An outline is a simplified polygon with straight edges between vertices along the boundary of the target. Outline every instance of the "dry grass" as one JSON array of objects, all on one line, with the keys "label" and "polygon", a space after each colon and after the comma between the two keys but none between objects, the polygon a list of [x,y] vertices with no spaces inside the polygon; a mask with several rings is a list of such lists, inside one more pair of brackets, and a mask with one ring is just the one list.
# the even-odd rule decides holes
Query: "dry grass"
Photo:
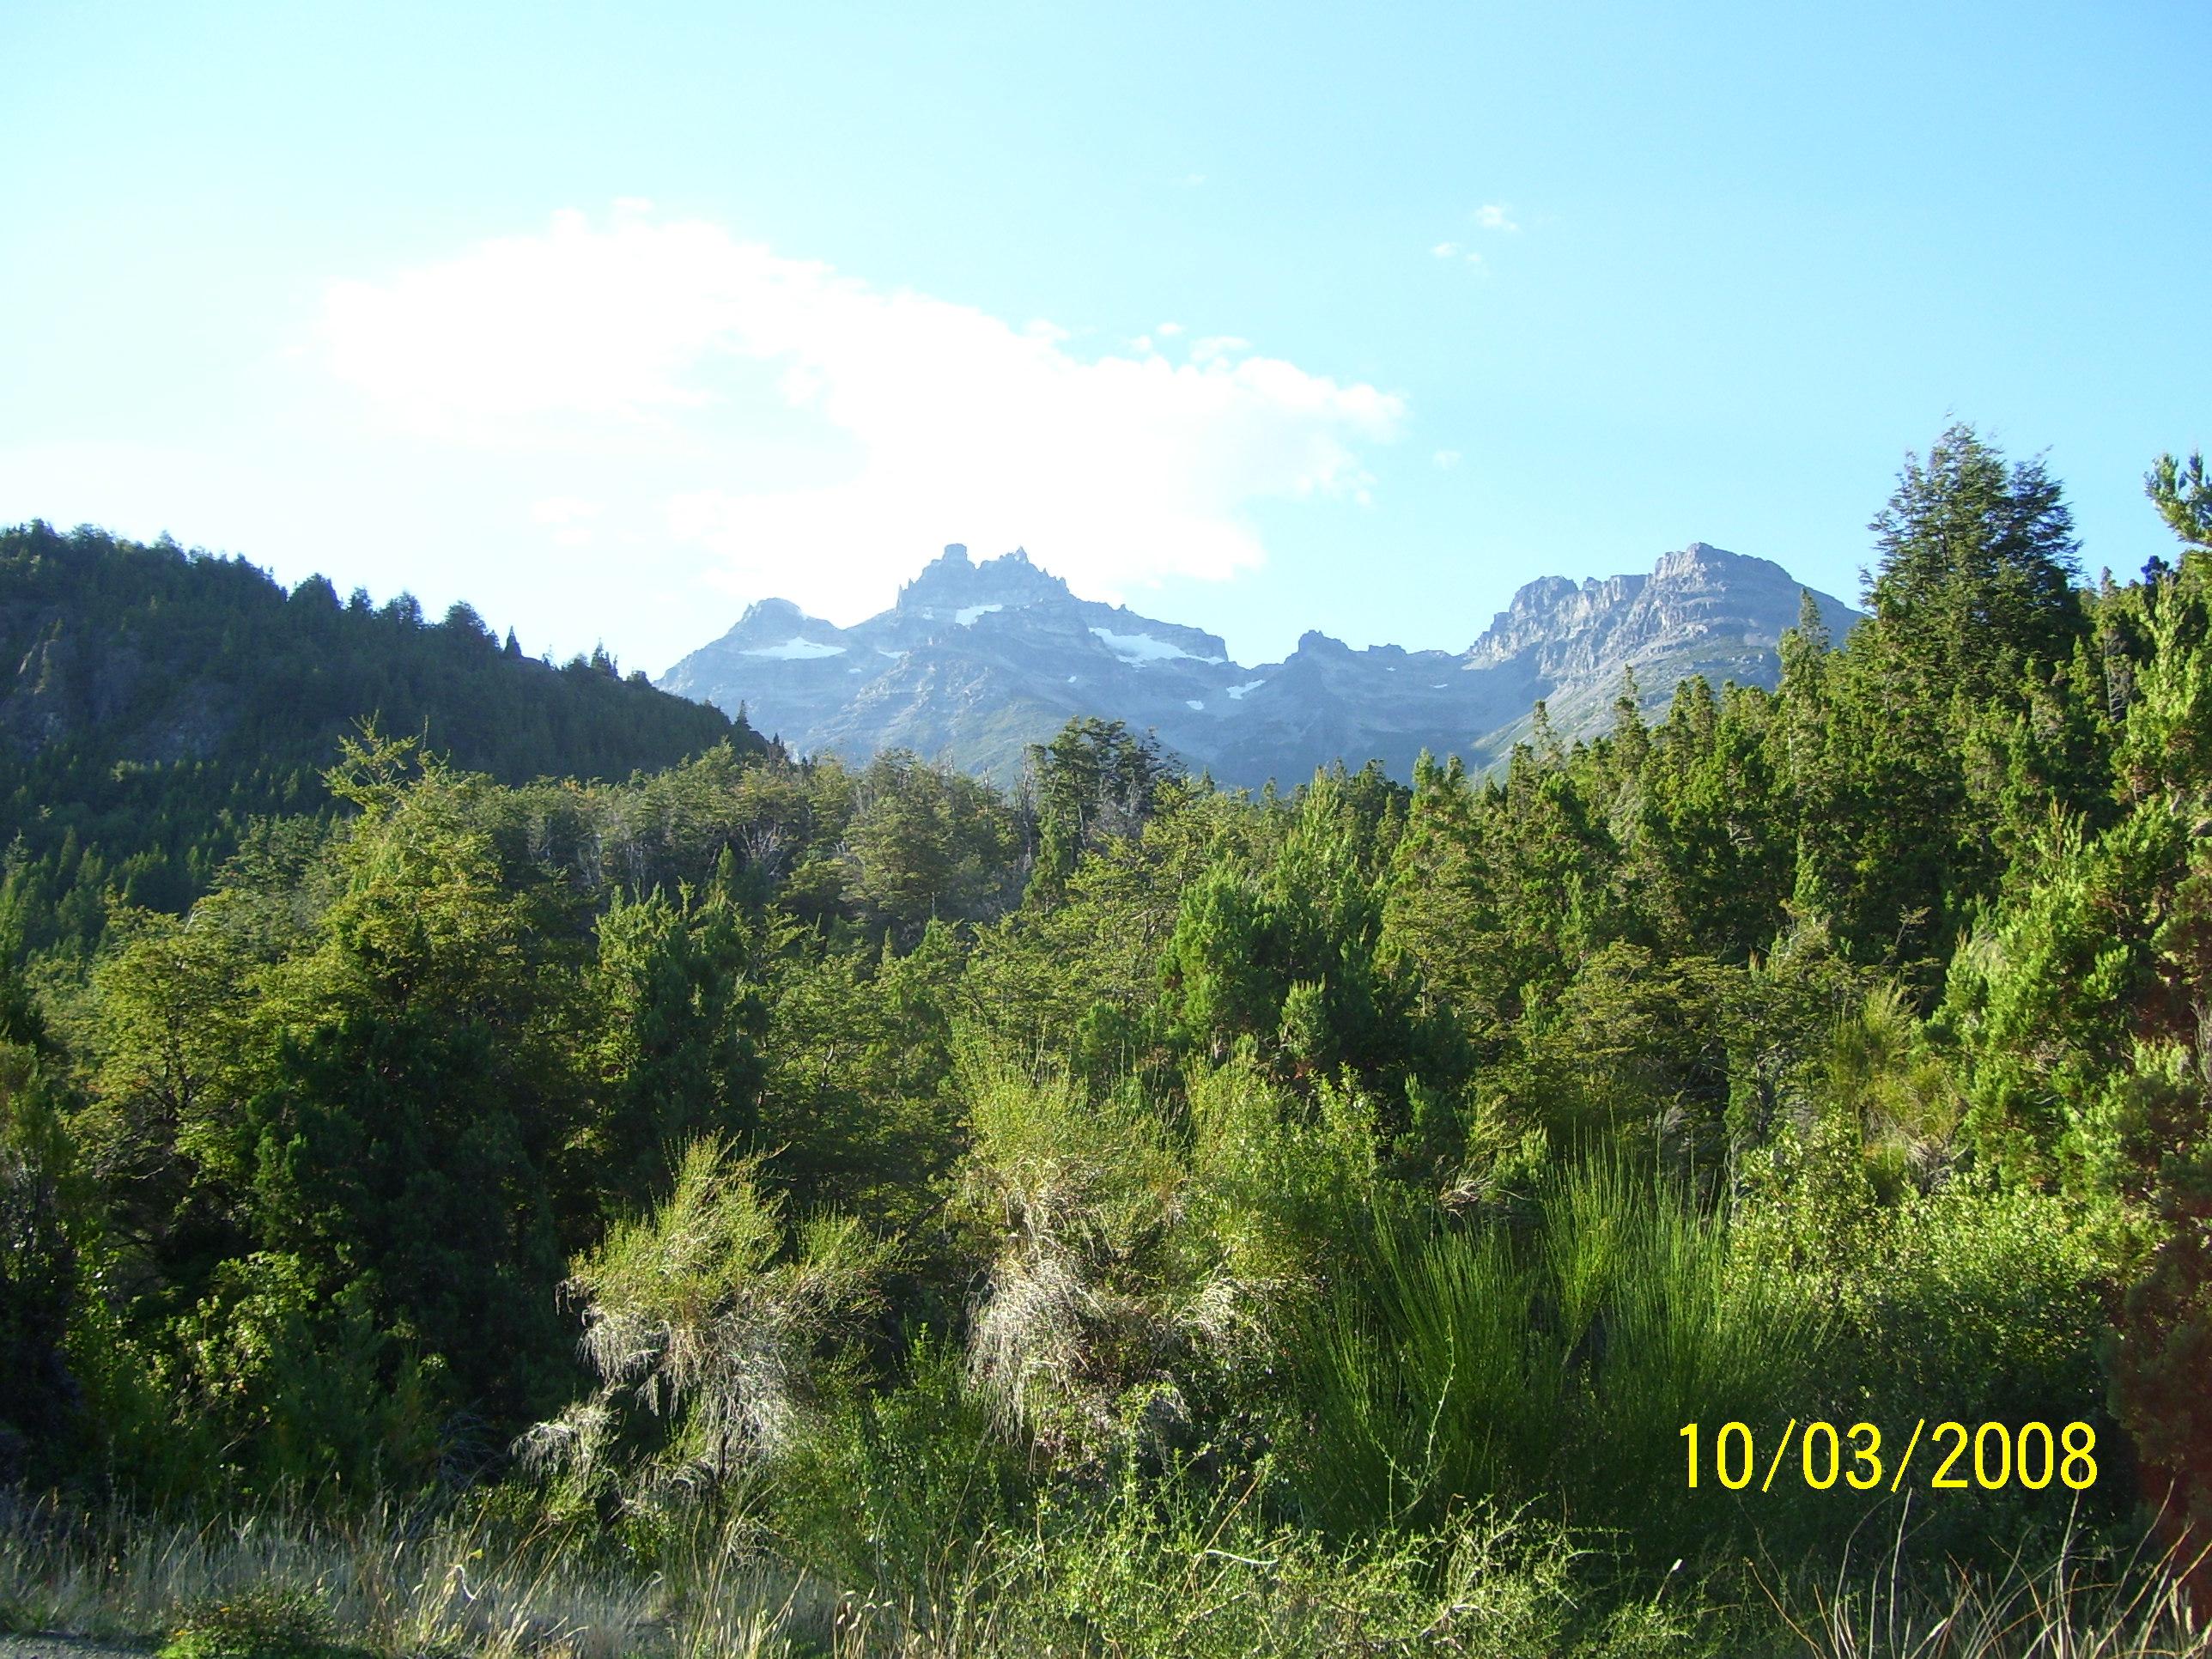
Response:
[{"label": "dry grass", "polygon": [[1902,1521],[1888,1556],[1867,1571],[1845,1565],[1832,1584],[1813,1586],[1790,1611],[1777,1599],[1776,1608],[1808,1651],[1821,1659],[2212,1659],[2212,1632],[2195,1609],[2185,1582],[2202,1559],[2179,1561],[2171,1549],[2152,1560],[2138,1556],[2120,1561],[2081,1550],[2071,1532],[2052,1560],[2037,1569],[2018,1557],[1997,1577],[1954,1569],[1948,1582],[1929,1585],[1904,1565],[1905,1526]]},{"label": "dry grass", "polygon": [[499,1659],[1008,1659],[1046,1650],[1070,1655],[1449,1654],[1576,1656],[1588,1659],[2212,1659],[2212,1637],[2191,1614],[2172,1559],[2117,1561],[2067,1549],[2056,1561],[1993,1577],[1915,1577],[1901,1551],[1821,1583],[1764,1583],[1766,1607],[1732,1611],[1678,1592],[1601,1611],[1573,1583],[1577,1550],[1508,1527],[1470,1533],[1442,1555],[1412,1537],[1339,1557],[1289,1532],[1243,1534],[1237,1509],[1170,1526],[1137,1514],[1060,1539],[1003,1533],[952,1551],[923,1606],[896,1594],[837,1589],[761,1552],[748,1521],[670,1556],[651,1574],[540,1537],[502,1543],[497,1526],[390,1509],[351,1522],[316,1526],[272,1515],[216,1526],[72,1524],[43,1506],[0,1504],[0,1624],[130,1642],[158,1641],[190,1607],[256,1592],[302,1593],[328,1609],[337,1640],[380,1654]]},{"label": "dry grass", "polygon": [[160,1638],[191,1607],[265,1588],[304,1592],[329,1608],[339,1640],[390,1653],[609,1659],[630,1655],[769,1655],[786,1651],[793,1637],[819,1645],[838,1623],[837,1599],[813,1580],[757,1555],[715,1551],[702,1570],[641,1575],[586,1561],[544,1540],[503,1541],[497,1527],[386,1510],[350,1522],[313,1526],[274,1515],[198,1526],[153,1523],[94,1528],[64,1521],[46,1507],[16,1505],[0,1512],[0,1609],[13,1626],[131,1641]]}]

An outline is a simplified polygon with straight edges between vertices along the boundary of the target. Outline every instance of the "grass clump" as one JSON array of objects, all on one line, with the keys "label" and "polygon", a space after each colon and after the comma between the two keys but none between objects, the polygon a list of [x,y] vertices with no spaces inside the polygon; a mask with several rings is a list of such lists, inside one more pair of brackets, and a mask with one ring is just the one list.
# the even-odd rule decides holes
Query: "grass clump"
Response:
[{"label": "grass clump", "polygon": [[326,1601],[313,1591],[294,1587],[259,1585],[217,1599],[203,1601],[189,1607],[159,1653],[158,1659],[343,1659],[362,1650],[343,1647],[336,1642],[336,1624]]},{"label": "grass clump", "polygon": [[1516,1504],[1546,1498],[1582,1527],[1629,1528],[1656,1547],[1729,1525],[1732,1515],[1683,1491],[1679,1431],[1685,1422],[1756,1414],[1796,1391],[1817,1347],[1819,1328],[1804,1304],[1778,1294],[1771,1279],[1741,1272],[1723,1219],[1698,1212],[1685,1194],[1614,1164],[1558,1170],[1539,1184],[1524,1224],[1416,1234],[1376,1228],[1364,1269],[1318,1308],[1291,1355],[1313,1431],[1297,1441],[1308,1496],[1316,1513],[1347,1528],[1434,1522],[1455,1506],[1486,1498]]}]

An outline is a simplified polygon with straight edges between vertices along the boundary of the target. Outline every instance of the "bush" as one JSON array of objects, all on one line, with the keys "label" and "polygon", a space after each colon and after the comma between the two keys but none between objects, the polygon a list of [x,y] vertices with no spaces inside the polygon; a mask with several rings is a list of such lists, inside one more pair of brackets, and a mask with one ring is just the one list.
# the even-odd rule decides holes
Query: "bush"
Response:
[{"label": "bush", "polygon": [[262,1586],[219,1600],[199,1603],[190,1608],[159,1654],[158,1659],[337,1659],[350,1651],[333,1644],[334,1622],[325,1605],[313,1592],[297,1589]]},{"label": "bush", "polygon": [[969,1383],[959,1350],[922,1334],[912,1346],[902,1381],[876,1389],[848,1381],[776,1466],[769,1488],[778,1536],[799,1562],[842,1584],[872,1583],[877,1595],[927,1605],[954,1592],[956,1571],[972,1541],[1006,1529],[1022,1530],[1033,1520],[1032,1481],[1021,1449],[1000,1433],[991,1402]]}]

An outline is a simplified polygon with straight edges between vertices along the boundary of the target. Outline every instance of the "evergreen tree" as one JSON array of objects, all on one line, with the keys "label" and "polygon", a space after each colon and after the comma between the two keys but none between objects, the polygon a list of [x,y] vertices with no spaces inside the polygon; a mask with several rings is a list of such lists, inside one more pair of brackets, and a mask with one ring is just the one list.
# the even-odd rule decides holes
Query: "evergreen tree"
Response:
[{"label": "evergreen tree", "polygon": [[1881,562],[1867,589],[1875,639],[1909,673],[1920,702],[1933,710],[1959,694],[1971,700],[2012,693],[2023,671],[2063,661],[2082,629],[2082,614],[2072,587],[2080,568],[2071,512],[2039,459],[2012,464],[1965,423],[1955,423],[1941,435],[1924,460],[1909,454],[1896,491],[1872,524]]},{"label": "evergreen tree", "polygon": [[2209,479],[2202,453],[2192,453],[2185,464],[2171,454],[2161,455],[2146,477],[2146,492],[2171,530],[2187,550],[2212,551],[2212,479]]}]

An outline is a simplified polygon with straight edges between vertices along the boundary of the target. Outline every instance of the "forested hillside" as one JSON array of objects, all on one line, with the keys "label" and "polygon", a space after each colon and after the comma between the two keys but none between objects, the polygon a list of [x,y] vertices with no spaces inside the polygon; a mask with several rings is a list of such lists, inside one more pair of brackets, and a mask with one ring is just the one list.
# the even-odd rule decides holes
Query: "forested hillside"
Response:
[{"label": "forested hillside", "polygon": [[185,915],[115,904],[93,960],[32,953],[0,1003],[1,1455],[27,1506],[0,1520],[0,1604],[17,1622],[208,1631],[252,1620],[386,1651],[1592,1655],[2204,1653],[2184,1580],[2212,1535],[2212,491],[2200,463],[2159,465],[2150,492],[2180,544],[2138,580],[2088,586],[2058,483],[1957,427],[1907,468],[1875,525],[1868,621],[1832,642],[1809,605],[1774,691],[1686,682],[1657,723],[1625,691],[1608,734],[1563,745],[1542,716],[1498,776],[1425,759],[1410,785],[1340,766],[1259,799],[1197,785],[1119,726],[1072,723],[1012,795],[895,753],[854,769],[726,745],[649,776],[508,783],[403,741],[356,741],[327,776],[339,810],[258,828]]},{"label": "forested hillside", "polygon": [[556,669],[524,655],[510,632],[503,647],[465,603],[432,625],[408,594],[375,608],[362,589],[343,602],[327,579],[314,576],[288,592],[248,562],[34,524],[0,531],[0,933],[33,949],[96,939],[104,894],[159,909],[180,909],[199,893],[252,818],[325,811],[321,775],[362,721],[420,738],[457,764],[510,783],[547,775],[615,777],[667,766],[726,740],[757,750],[759,740],[716,712],[653,692],[640,673],[623,681],[604,653]]}]

